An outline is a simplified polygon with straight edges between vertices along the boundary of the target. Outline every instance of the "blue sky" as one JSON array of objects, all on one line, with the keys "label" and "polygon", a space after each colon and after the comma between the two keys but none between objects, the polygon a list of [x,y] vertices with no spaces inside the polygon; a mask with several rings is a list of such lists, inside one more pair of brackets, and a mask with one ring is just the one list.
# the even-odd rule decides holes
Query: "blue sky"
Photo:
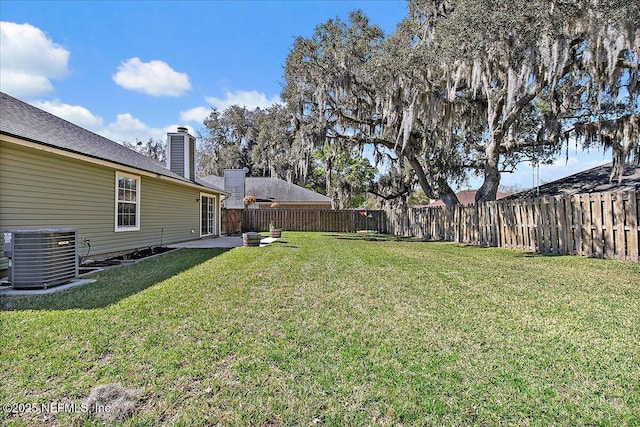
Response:
[{"label": "blue sky", "polygon": [[[265,107],[279,100],[284,62],[296,36],[311,36],[315,26],[331,18],[346,20],[350,11],[360,9],[389,35],[406,14],[406,2],[401,0],[337,1],[204,1],[32,1],[0,0],[1,37],[0,42],[0,90],[118,142],[154,139],[162,140],[167,131],[183,124],[196,131],[212,106],[221,109],[233,104]],[[610,156],[598,153],[588,156],[571,149],[569,160],[561,159],[554,165],[541,167],[540,180],[549,181],[609,161]],[[523,164],[518,173],[502,176],[505,185],[518,183],[524,187],[531,187],[532,170]]]}]

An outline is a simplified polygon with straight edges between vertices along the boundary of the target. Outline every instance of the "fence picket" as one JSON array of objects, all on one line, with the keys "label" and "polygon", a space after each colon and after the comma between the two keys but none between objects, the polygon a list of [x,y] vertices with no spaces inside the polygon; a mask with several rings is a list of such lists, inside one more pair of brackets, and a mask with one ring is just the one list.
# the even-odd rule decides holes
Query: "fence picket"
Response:
[{"label": "fence picket", "polygon": [[534,205],[533,200],[529,199],[524,201],[527,208],[528,236],[528,244],[527,249],[534,251],[536,250],[536,231],[534,218]]},{"label": "fence picket", "polygon": [[627,258],[635,261],[639,261],[640,227],[638,223],[638,218],[640,218],[640,192],[629,191],[627,198],[627,206],[625,219],[626,231],[625,235],[627,238]]},{"label": "fence picket", "polygon": [[526,249],[546,253],[570,254],[606,258],[614,258],[638,261],[640,237],[639,233],[640,195],[637,191],[614,193],[602,193],[549,197],[521,200],[505,200],[474,205],[411,209],[403,211],[366,211],[366,215],[354,210],[344,211],[305,209],[266,209],[224,210],[220,222],[223,234],[232,234],[244,231],[266,231],[271,222],[287,231],[354,232],[367,229],[402,236],[414,236],[432,239],[501,247]]},{"label": "fence picket", "polygon": [[525,204],[514,205],[515,216],[514,219],[514,226],[516,238],[516,248],[521,250],[524,246],[524,231],[523,229],[524,225],[522,213],[523,208]]},{"label": "fence picket", "polygon": [[615,246],[613,224],[612,193],[605,193],[602,198],[603,206],[602,214],[603,226],[603,250],[605,258],[615,258]]},{"label": "fence picket", "polygon": [[615,249],[615,258],[624,260],[627,256],[625,241],[625,223],[624,219],[625,215],[625,210],[624,197],[627,193],[618,193],[614,195],[613,216],[614,237]]},{"label": "fence picket", "polygon": [[572,211],[573,232],[574,250],[571,254],[578,255],[582,255],[583,251],[583,234],[582,230],[583,218],[583,213],[581,200],[580,195],[571,195]]},{"label": "fence picket", "polygon": [[592,226],[594,227],[593,236],[594,255],[598,258],[602,258],[604,253],[603,248],[603,229],[602,206],[603,202],[600,194],[593,194],[592,197]]}]

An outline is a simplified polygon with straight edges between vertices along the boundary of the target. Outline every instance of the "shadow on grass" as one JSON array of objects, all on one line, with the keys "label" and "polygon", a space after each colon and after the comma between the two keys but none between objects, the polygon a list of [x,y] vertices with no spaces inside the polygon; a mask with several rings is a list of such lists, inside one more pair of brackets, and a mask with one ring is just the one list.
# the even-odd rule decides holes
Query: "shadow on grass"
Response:
[{"label": "shadow on grass", "polygon": [[297,246],[289,244],[289,242],[284,240],[277,240],[271,243],[272,244],[282,245],[282,247],[290,248],[294,248],[298,249],[300,247],[298,246]]},{"label": "shadow on grass", "polygon": [[[456,243],[461,247],[475,249],[482,249],[486,250],[491,249],[503,249],[509,251],[514,257],[519,258],[550,258],[571,257],[575,258],[577,255],[534,251],[530,249],[518,248],[513,248],[493,246],[489,246],[477,244],[469,243]],[[597,259],[595,256],[591,258]]]},{"label": "shadow on grass", "polygon": [[335,238],[339,240],[349,240],[362,241],[381,242],[428,242],[429,240],[417,237],[397,236],[386,234],[350,234],[347,233],[343,234],[328,234],[327,236]]},{"label": "shadow on grass", "polygon": [[523,250],[519,250],[519,257],[530,258],[560,258],[564,257],[579,258],[584,258],[599,259],[595,256],[591,257],[583,257],[570,254],[549,253],[541,252],[536,252],[529,250],[521,249]]},{"label": "shadow on grass", "polygon": [[93,274],[87,277],[96,281],[91,283],[62,291],[44,295],[10,296],[6,295],[0,296],[0,311],[33,310],[55,310],[103,308],[146,289],[222,254],[231,249],[225,248],[214,248],[210,249],[182,249],[142,260],[134,264],[121,266]]},{"label": "shadow on grass", "polygon": [[[515,257],[534,258],[548,258],[575,257],[576,255],[546,252],[533,251],[529,249],[507,248],[502,248],[494,246],[489,246],[472,243],[463,243],[451,241],[405,236],[397,236],[385,234],[353,234],[345,233],[343,234],[326,234],[326,236],[335,238],[339,240],[367,241],[372,242],[397,242],[420,243],[428,243],[432,245],[439,244],[477,250],[498,249],[505,249],[510,251]],[[595,255],[587,258],[598,259]]]}]

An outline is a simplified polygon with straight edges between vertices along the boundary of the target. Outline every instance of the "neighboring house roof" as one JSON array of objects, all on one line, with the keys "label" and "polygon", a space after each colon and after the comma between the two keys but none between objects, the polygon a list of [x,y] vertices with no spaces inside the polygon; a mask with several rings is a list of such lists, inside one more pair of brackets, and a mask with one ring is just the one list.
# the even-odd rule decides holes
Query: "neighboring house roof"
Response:
[{"label": "neighboring house roof", "polygon": [[252,195],[258,199],[270,200],[274,202],[287,203],[299,202],[310,203],[332,203],[329,197],[277,178],[248,177],[245,182],[245,194]]},{"label": "neighboring house roof", "polygon": [[[245,180],[245,195],[253,195],[259,202],[300,203],[306,203],[310,204],[317,203],[331,203],[331,198],[278,178],[262,177],[247,177]],[[224,187],[224,178],[211,175],[200,179],[215,186]]]},{"label": "neighboring house roof", "polygon": [[202,182],[189,180],[171,171],[158,162],[117,143],[8,95],[0,91],[0,133],[58,149],[102,160],[190,183],[194,183],[224,193],[221,189]]},{"label": "neighboring house roof", "polygon": [[[478,190],[465,190],[457,193],[456,194],[461,205],[468,205],[475,204],[475,196]],[[438,200],[431,203],[427,207],[432,207],[445,206],[445,204],[442,200]],[[496,196],[496,200],[504,198],[509,195],[505,193],[498,192]]]},{"label": "neighboring house roof", "polygon": [[599,192],[639,190],[640,186],[640,167],[637,168],[632,165],[626,165],[622,179],[619,183],[617,175],[610,181],[612,166],[612,162],[584,171],[568,176],[552,182],[546,183],[532,189],[508,196],[509,199],[524,198],[530,198],[546,196],[566,195]]}]

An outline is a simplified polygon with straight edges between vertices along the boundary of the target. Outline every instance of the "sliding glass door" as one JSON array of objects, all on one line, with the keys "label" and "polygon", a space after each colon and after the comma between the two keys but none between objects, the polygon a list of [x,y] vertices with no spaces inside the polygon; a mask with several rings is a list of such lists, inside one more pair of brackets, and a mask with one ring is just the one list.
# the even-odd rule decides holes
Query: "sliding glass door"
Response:
[{"label": "sliding glass door", "polygon": [[216,199],[212,197],[202,194],[200,198],[201,202],[201,231],[200,235],[203,236],[213,235],[217,234],[216,225]]}]

